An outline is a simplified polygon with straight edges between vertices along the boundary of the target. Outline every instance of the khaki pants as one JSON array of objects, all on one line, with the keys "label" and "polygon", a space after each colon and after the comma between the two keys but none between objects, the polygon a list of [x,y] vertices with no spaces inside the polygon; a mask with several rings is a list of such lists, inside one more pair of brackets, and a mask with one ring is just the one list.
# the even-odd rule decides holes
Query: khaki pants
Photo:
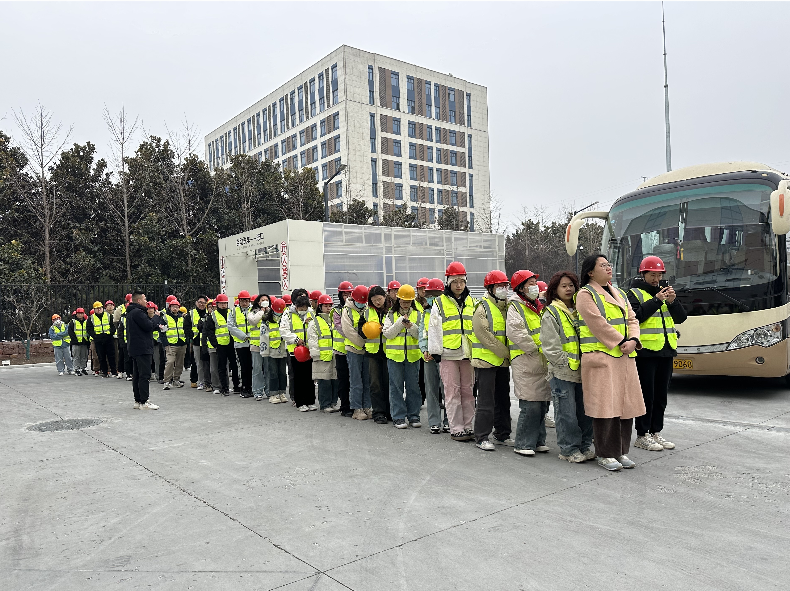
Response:
[{"label": "khaki pants", "polygon": [[164,383],[170,383],[176,381],[180,381],[181,374],[183,369],[184,361],[186,350],[186,345],[177,346],[173,345],[168,345],[166,348],[166,361],[164,377]]}]

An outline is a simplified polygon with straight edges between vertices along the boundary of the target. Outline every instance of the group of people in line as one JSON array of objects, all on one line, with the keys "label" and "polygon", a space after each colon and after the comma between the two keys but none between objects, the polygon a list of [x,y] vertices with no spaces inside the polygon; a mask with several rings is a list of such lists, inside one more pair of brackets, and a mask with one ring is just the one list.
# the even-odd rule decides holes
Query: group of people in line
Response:
[{"label": "group of people in line", "polygon": [[[118,309],[96,302],[89,316],[79,307],[67,327],[56,314],[50,331],[60,375],[72,349],[76,375],[86,375],[87,347],[93,342],[102,376],[117,375],[133,382],[135,409],[158,409],[149,399],[149,382],[155,379],[166,389],[183,387],[182,368],[191,367],[191,387],[229,397],[231,390],[246,398],[278,404],[289,403],[301,412],[320,411],[405,429],[422,427],[421,408],[425,404],[431,434],[448,433],[454,441],[474,441],[479,450],[492,451],[507,445],[522,457],[548,452],[546,426],[555,426],[560,459],[574,464],[593,460],[611,472],[636,466],[627,456],[636,419],[636,447],[654,452],[676,447],[661,434],[673,362],[677,347],[677,327],[687,315],[663,277],[666,270],[660,257],[646,256],[628,293],[612,284],[612,268],[604,254],[595,254],[583,260],[580,279],[571,271],[556,272],[545,285],[533,271],[519,270],[510,277],[495,269],[484,278],[485,295],[479,301],[470,295],[465,267],[457,261],[447,267],[444,280],[421,278],[414,287],[393,280],[386,288],[341,282],[336,303],[330,295],[300,289],[279,297],[240,291],[231,307],[228,295],[199,296],[190,311],[170,295],[162,312],[139,291],[129,295]],[[511,378],[520,409],[513,434],[510,393]],[[116,370],[112,338],[116,337],[120,372]],[[554,420],[547,416],[552,401]]]}]

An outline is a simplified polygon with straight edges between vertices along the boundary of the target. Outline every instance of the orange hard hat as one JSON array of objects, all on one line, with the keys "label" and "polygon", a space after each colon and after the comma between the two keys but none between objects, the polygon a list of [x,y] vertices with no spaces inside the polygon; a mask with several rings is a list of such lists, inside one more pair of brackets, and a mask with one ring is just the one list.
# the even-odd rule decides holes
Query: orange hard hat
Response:
[{"label": "orange hard hat", "polygon": [[51,320],[59,319],[62,317],[58,314],[53,314],[51,318]]},{"label": "orange hard hat", "polygon": [[368,339],[373,339],[378,338],[382,331],[382,325],[377,322],[367,322],[363,325],[362,330],[363,332]]}]

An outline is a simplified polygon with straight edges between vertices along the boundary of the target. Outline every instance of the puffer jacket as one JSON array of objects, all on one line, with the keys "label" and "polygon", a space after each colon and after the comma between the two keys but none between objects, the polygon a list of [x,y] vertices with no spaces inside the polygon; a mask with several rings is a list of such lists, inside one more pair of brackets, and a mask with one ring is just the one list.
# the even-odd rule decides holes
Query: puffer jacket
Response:
[{"label": "puffer jacket", "polygon": [[[498,357],[504,358],[503,364],[499,367],[508,367],[510,363],[509,349],[507,345],[502,343],[491,331],[484,305],[478,304],[473,315],[473,330],[476,337],[480,342],[483,347],[489,350]],[[502,314],[504,320],[506,320],[508,300],[497,300],[488,293],[484,299],[487,300],[490,306],[498,308]],[[479,368],[487,368],[496,367],[485,361],[480,359],[472,359],[472,366]]]},{"label": "puffer jacket", "polygon": [[518,349],[525,353],[516,357],[511,363],[515,393],[518,399],[529,401],[551,401],[551,391],[548,381],[549,377],[546,358],[538,349],[517,307],[518,303],[524,301],[517,295],[512,295],[509,301],[506,319],[506,331],[508,337]]},{"label": "puffer jacket", "polygon": [[[308,327],[308,345],[311,357],[313,361],[312,366],[312,378],[315,380],[330,380],[337,379],[334,354],[333,355],[331,361],[321,361],[318,339],[318,321],[311,321]],[[329,314],[321,314],[320,316],[329,323],[330,328],[332,327],[331,318],[331,313]]]}]

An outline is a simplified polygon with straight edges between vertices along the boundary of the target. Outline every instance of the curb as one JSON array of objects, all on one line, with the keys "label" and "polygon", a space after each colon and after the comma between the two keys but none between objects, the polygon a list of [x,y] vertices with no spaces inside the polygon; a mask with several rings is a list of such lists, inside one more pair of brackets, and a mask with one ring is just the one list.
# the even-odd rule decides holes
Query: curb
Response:
[{"label": "curb", "polygon": [[16,365],[12,365],[0,366],[0,370],[4,370],[14,368],[18,369],[19,368],[44,367],[48,367],[55,366],[55,362],[48,362],[44,363],[22,364]]}]

